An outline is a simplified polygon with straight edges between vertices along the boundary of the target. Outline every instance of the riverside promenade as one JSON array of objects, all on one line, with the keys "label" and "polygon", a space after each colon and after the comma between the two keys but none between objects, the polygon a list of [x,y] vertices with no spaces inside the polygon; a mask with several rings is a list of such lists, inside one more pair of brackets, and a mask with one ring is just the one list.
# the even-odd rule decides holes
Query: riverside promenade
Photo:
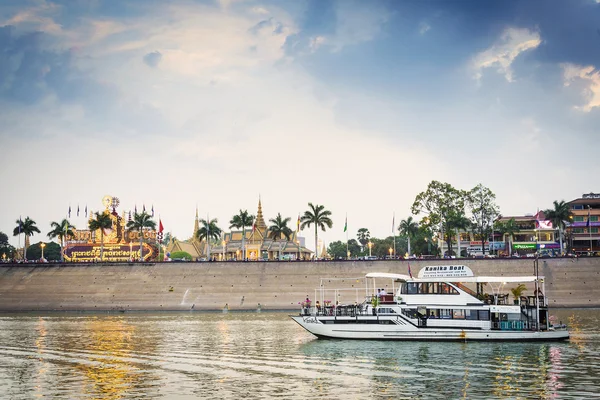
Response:
[{"label": "riverside promenade", "polygon": [[[64,264],[0,264],[0,311],[8,312],[31,311],[110,311],[121,312],[130,310],[161,311],[208,310],[222,310],[226,307],[230,310],[298,310],[300,302],[308,296],[312,299],[321,278],[346,278],[345,283],[326,283],[327,288],[356,286],[359,296],[364,296],[364,281],[357,282],[354,278],[359,278],[370,272],[384,272],[408,274],[408,262],[403,260],[383,261],[273,262],[223,262]],[[546,291],[552,307],[600,307],[600,258],[539,259],[539,274],[545,276]],[[453,260],[410,260],[412,273],[416,276],[421,267],[429,265],[468,265],[476,275],[497,276],[530,275],[534,273],[534,259],[457,259]],[[510,293],[511,285],[504,286],[503,292]],[[524,295],[531,295],[533,290],[529,289]]]}]

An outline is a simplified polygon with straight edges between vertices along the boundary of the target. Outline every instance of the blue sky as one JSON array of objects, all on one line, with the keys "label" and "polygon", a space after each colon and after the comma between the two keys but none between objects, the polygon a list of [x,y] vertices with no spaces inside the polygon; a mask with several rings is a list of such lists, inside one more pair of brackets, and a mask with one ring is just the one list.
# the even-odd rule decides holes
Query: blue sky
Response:
[{"label": "blue sky", "polygon": [[[153,204],[167,229],[180,238],[190,237],[196,204],[200,214],[218,218],[223,228],[240,207],[255,212],[260,194],[267,219],[279,212],[294,219],[311,201],[333,210],[334,228],[321,236],[327,242],[343,238],[343,220],[347,212],[350,233],[366,226],[377,237],[389,236],[393,212],[397,221],[407,217],[414,198],[434,178],[467,190],[481,183],[495,192],[503,215],[523,214],[550,207],[553,200],[571,200],[597,188],[600,165],[595,151],[600,123],[600,3],[596,0],[548,1],[240,1],[18,1],[4,1],[0,6],[0,114],[0,174],[5,188],[0,216],[0,230],[9,233],[19,215],[33,217],[45,234],[51,221],[61,219],[70,205],[99,210],[103,195],[119,196],[123,209]],[[85,227],[85,218],[73,218],[75,226]],[[306,231],[307,244],[314,242]]]}]

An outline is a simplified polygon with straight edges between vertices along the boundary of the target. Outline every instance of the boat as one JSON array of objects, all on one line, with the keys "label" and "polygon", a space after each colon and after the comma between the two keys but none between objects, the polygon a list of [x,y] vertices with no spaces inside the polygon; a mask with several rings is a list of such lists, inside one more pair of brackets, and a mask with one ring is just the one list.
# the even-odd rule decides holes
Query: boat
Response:
[{"label": "boat", "polygon": [[[342,339],[480,341],[490,340],[507,341],[529,341],[564,340],[569,338],[569,331],[563,323],[555,324],[555,318],[550,315],[543,276],[475,276],[470,268],[464,265],[424,266],[414,278],[409,268],[409,275],[389,273],[369,273],[360,278],[322,278],[319,286],[314,295],[317,300],[313,303],[308,296],[302,303],[299,315],[291,315],[292,319],[309,332],[319,338]],[[533,295],[517,297],[510,305],[507,285],[524,285],[526,291],[532,291]],[[344,284],[348,287],[329,287],[330,284]]]}]

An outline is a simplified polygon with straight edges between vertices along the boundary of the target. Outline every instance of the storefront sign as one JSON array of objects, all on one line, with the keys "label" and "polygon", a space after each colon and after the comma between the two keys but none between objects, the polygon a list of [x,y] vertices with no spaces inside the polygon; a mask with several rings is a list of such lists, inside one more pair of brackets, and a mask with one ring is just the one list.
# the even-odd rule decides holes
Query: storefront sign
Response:
[{"label": "storefront sign", "polygon": [[460,277],[470,277],[474,276],[472,271],[469,267],[462,265],[449,265],[445,266],[428,266],[424,267],[419,271],[418,278],[437,278]]},{"label": "storefront sign", "polygon": [[[470,244],[470,246],[481,246],[482,242],[480,241],[471,241]],[[488,246],[489,244],[489,243],[487,240],[485,243],[485,246]]]},{"label": "storefront sign", "polygon": [[584,199],[600,199],[600,194],[592,193],[588,193],[590,194],[583,194],[582,197]]},{"label": "storefront sign", "polygon": [[537,244],[535,243],[528,243],[524,244],[513,244],[513,249],[517,250],[522,249],[537,249]]},{"label": "storefront sign", "polygon": [[542,249],[560,249],[560,244],[558,243],[545,243],[543,244],[539,244],[539,248]]},{"label": "storefront sign", "polygon": [[[132,242],[131,246],[128,244],[105,244],[103,251],[102,261],[115,262],[124,262],[132,260],[139,260],[140,256],[140,246],[138,242],[135,246]],[[64,255],[66,261],[77,262],[89,262],[100,261],[101,245],[97,243],[91,244],[70,244],[65,248]],[[151,261],[157,259],[157,252],[155,246],[143,242],[143,257],[144,261]]]}]

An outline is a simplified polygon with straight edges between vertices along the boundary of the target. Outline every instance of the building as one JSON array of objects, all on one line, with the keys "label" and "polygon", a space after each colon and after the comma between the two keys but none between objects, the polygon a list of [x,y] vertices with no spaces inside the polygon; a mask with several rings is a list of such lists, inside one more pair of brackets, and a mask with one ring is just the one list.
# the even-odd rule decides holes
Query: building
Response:
[{"label": "building", "polygon": [[263,214],[261,200],[259,199],[257,212],[254,227],[246,230],[224,232],[219,242],[207,244],[205,240],[200,241],[195,233],[199,230],[198,213],[197,209],[194,224],[194,233],[191,238],[185,241],[171,241],[167,246],[167,251],[171,253],[178,251],[184,251],[188,253],[196,260],[211,259],[219,261],[244,260],[244,247],[246,251],[246,259],[251,261],[284,259],[286,260],[311,259],[313,252],[305,247],[304,237],[298,237],[298,232],[294,231],[289,241],[284,237],[272,238],[264,219]]},{"label": "building", "polygon": [[599,232],[600,224],[599,220],[600,214],[600,194],[592,193],[588,194],[583,194],[582,197],[568,202],[572,216],[572,220],[566,230],[570,250],[576,254],[600,253]]},{"label": "building", "polygon": [[558,234],[557,229],[553,226],[551,221],[546,220],[543,212],[541,210],[536,214],[527,214],[523,216],[502,216],[496,222],[505,223],[513,218],[518,229],[512,236],[506,233],[499,232],[500,238],[500,242],[505,243],[504,249],[508,249],[511,245],[511,251],[499,251],[500,255],[516,254],[521,255],[534,254],[537,252],[542,254],[549,253],[553,255],[560,253],[560,245],[558,242]]}]

